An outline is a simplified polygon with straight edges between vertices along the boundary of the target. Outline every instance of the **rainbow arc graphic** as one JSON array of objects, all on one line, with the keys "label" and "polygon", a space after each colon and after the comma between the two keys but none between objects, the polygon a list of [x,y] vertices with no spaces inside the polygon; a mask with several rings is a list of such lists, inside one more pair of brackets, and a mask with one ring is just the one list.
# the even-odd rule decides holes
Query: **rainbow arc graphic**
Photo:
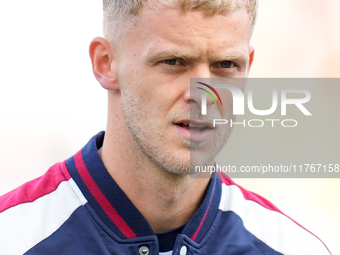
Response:
[{"label": "rainbow arc graphic", "polygon": [[[197,82],[197,83],[207,87],[208,88],[212,91],[214,92],[214,93],[217,97],[222,107],[222,102],[220,97],[216,90],[211,86],[202,82]],[[197,88],[204,91],[208,94],[210,95],[214,102],[217,107],[217,103],[214,97],[211,92],[205,89],[200,87],[195,87]]]}]

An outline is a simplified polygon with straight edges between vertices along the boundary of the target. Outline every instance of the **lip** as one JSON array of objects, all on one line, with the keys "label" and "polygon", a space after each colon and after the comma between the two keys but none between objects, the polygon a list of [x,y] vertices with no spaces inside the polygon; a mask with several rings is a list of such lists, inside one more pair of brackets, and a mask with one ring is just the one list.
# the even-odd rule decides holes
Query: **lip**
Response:
[{"label": "lip", "polygon": [[207,127],[211,129],[213,128],[213,124],[209,122],[202,122],[194,120],[186,119],[183,119],[179,120],[173,123],[176,124],[185,123],[189,123],[196,126],[201,127]]},{"label": "lip", "polygon": [[[207,141],[213,130],[213,128],[210,128],[211,124],[206,122],[188,121],[183,120],[175,123],[174,124],[181,135],[187,140],[198,143]],[[191,130],[185,128],[178,125],[175,125],[179,123],[190,123],[193,125],[200,127],[208,127],[206,126],[210,127],[201,132],[195,132]]]}]

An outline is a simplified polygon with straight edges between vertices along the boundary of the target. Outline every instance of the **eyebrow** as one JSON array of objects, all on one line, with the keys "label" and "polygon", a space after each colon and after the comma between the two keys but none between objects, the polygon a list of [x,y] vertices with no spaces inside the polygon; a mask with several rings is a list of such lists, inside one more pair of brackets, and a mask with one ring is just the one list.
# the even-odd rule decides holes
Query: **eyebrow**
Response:
[{"label": "eyebrow", "polygon": [[178,52],[180,51],[168,49],[164,49],[162,50],[151,53],[148,53],[146,58],[148,63],[153,63],[158,61],[161,60],[176,58],[185,59],[195,59],[199,58],[199,54],[183,53]]},{"label": "eyebrow", "polygon": [[[185,53],[181,53],[177,50],[167,49],[162,49],[162,50],[149,53],[149,51],[146,55],[147,64],[148,63],[152,64],[154,63],[161,60],[178,58],[181,59],[198,59],[200,56],[200,54]],[[240,65],[247,65],[247,64],[249,60],[249,56],[241,51],[237,50],[229,50],[231,51],[227,52],[221,54],[214,59],[215,62],[230,61],[234,61],[238,63]]]},{"label": "eyebrow", "polygon": [[227,52],[223,54],[217,58],[217,61],[234,61],[241,65],[247,65],[248,62],[250,57],[246,54],[240,51],[237,50],[233,51]]}]

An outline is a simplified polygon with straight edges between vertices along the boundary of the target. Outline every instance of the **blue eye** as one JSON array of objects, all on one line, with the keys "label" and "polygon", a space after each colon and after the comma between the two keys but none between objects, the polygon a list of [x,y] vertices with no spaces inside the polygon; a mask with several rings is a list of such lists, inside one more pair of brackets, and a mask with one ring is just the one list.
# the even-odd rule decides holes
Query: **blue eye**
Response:
[{"label": "blue eye", "polygon": [[221,67],[224,68],[230,68],[234,66],[235,64],[233,62],[229,61],[222,61],[220,64]]},{"label": "blue eye", "polygon": [[170,60],[165,60],[164,63],[168,65],[176,65],[178,60],[176,59],[168,59]]}]

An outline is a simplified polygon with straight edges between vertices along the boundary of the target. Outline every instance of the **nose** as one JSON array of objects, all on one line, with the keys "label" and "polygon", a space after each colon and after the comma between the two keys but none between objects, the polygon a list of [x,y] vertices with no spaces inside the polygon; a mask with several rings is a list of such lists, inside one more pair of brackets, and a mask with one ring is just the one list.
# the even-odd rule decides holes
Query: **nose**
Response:
[{"label": "nose", "polygon": [[[186,102],[190,103],[190,107],[197,107],[201,108],[203,103],[208,108],[215,103],[214,101],[215,97],[214,93],[209,87],[209,78],[213,78],[210,72],[210,71],[209,67],[201,66],[202,67],[197,67],[196,71],[191,73],[190,86],[185,92],[184,97],[184,98]],[[212,96],[209,95],[211,94]]]},{"label": "nose", "polygon": [[215,99],[212,91],[207,87],[195,81],[191,81],[191,84],[189,92],[190,102],[192,103],[196,103],[200,105],[205,102],[207,106],[209,106],[215,103]]}]

